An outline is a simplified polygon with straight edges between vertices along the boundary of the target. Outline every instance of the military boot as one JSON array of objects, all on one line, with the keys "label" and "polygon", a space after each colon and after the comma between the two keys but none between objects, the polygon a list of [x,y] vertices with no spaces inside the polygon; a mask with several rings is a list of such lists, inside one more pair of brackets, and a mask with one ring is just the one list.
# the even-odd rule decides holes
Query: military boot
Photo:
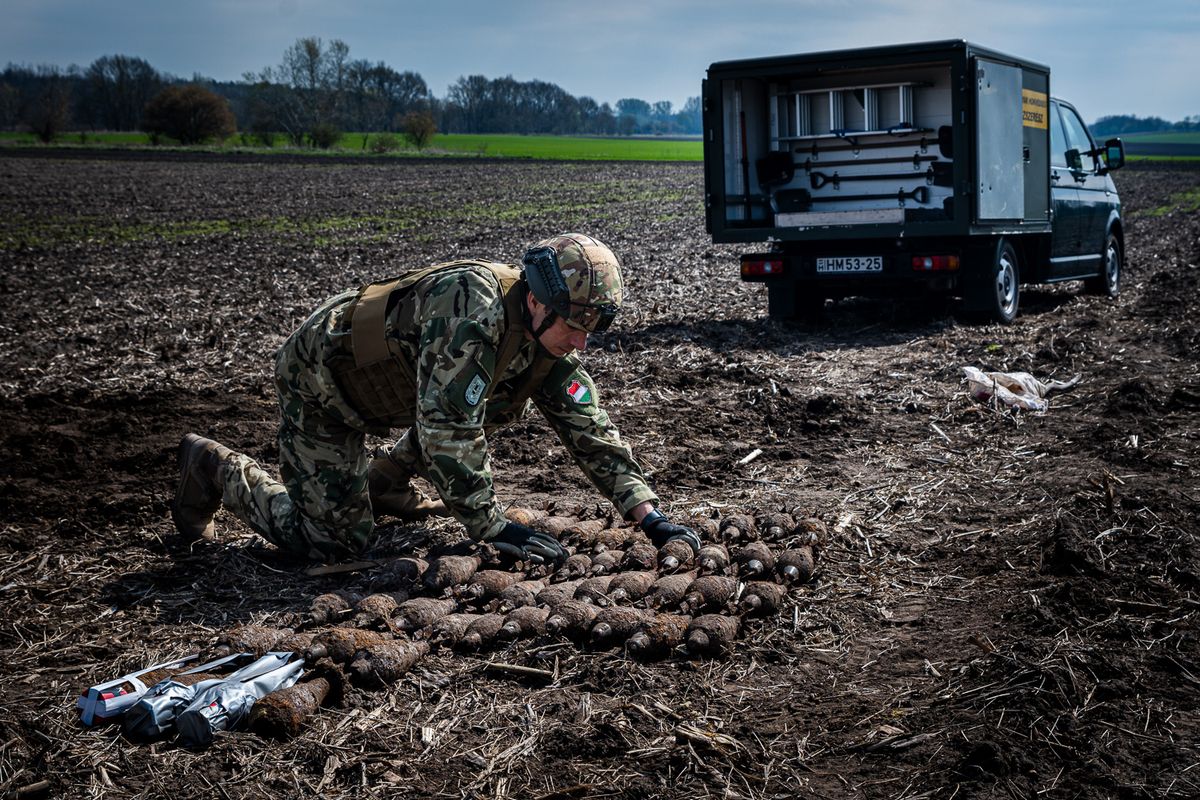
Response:
[{"label": "military boot", "polygon": [[423,492],[411,484],[413,474],[395,462],[381,448],[370,462],[368,469],[368,491],[373,512],[376,519],[384,513],[406,521],[421,521],[433,516],[449,516],[445,504],[440,500],[432,500]]},{"label": "military boot", "polygon": [[212,440],[188,433],[179,444],[178,459],[180,475],[174,500],[171,507],[172,518],[179,533],[188,541],[202,538],[210,541],[215,538],[213,518],[221,504],[223,487],[219,479],[219,467],[221,462],[233,455],[233,451]]}]

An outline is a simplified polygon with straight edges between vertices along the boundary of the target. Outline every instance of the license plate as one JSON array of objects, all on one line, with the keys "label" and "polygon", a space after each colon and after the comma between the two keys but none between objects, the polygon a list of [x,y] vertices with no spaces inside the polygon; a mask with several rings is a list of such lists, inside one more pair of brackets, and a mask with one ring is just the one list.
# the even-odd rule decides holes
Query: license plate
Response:
[{"label": "license plate", "polygon": [[846,257],[838,257],[816,258],[816,272],[821,273],[847,273],[882,272],[883,266],[882,256],[850,256]]}]

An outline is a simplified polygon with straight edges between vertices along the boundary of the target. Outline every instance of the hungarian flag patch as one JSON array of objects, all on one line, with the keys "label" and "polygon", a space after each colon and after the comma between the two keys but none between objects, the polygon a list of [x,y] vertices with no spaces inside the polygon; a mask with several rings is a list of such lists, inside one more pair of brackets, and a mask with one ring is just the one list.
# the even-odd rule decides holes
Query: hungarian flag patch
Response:
[{"label": "hungarian flag patch", "polygon": [[577,380],[573,380],[567,388],[567,394],[578,404],[588,404],[591,400],[591,392],[589,387],[585,384]]}]

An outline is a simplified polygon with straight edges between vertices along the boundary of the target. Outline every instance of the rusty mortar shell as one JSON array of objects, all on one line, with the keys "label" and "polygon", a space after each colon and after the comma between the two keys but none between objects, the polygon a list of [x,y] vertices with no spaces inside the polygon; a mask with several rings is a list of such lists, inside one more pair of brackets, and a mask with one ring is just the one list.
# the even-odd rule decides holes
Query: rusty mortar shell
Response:
[{"label": "rusty mortar shell", "polygon": [[720,528],[720,535],[727,542],[752,541],[757,538],[757,528],[753,517],[743,514],[732,514],[721,521]]},{"label": "rusty mortar shell", "polygon": [[634,544],[626,550],[619,567],[623,571],[638,570],[655,571],[658,566],[658,550],[651,544]]},{"label": "rusty mortar shell", "polygon": [[308,614],[309,621],[315,625],[322,625],[337,622],[353,614],[353,607],[363,598],[359,594],[340,590],[319,595],[311,602]]},{"label": "rusty mortar shell", "polygon": [[738,617],[715,614],[708,614],[693,619],[688,628],[686,635],[686,644],[689,653],[694,656],[717,656],[728,652],[736,639],[740,629],[740,622]]},{"label": "rusty mortar shell", "polygon": [[759,528],[762,532],[763,538],[769,541],[779,542],[790,535],[795,525],[793,518],[786,513],[780,512],[766,515],[759,522]]},{"label": "rusty mortar shell", "polygon": [[734,559],[738,566],[738,576],[749,577],[763,575],[767,575],[773,572],[775,565],[775,557],[765,542],[756,541],[739,548],[734,554]]},{"label": "rusty mortar shell", "polygon": [[591,644],[598,646],[614,646],[623,642],[643,623],[649,619],[651,612],[627,606],[608,606],[600,611],[597,615],[591,631]]},{"label": "rusty mortar shell", "polygon": [[577,553],[570,556],[559,570],[553,574],[552,580],[556,582],[586,577],[590,572],[592,564],[592,557],[584,553]]},{"label": "rusty mortar shell", "polygon": [[429,644],[423,641],[392,640],[367,647],[357,653],[350,667],[351,672],[356,681],[364,685],[380,687],[389,685],[397,681],[429,653]]},{"label": "rusty mortar shell", "polygon": [[491,645],[505,620],[505,615],[497,613],[488,613],[477,616],[455,646],[456,650],[472,652],[481,650]]},{"label": "rusty mortar shell", "polygon": [[652,586],[646,598],[646,604],[653,609],[676,607],[685,597],[689,588],[698,575],[694,572],[686,572],[659,577]]},{"label": "rusty mortar shell", "polygon": [[396,593],[378,593],[366,596],[356,605],[356,613],[352,624],[358,627],[387,627],[399,604],[408,599],[406,591]]},{"label": "rusty mortar shell", "polygon": [[815,556],[811,546],[803,545],[783,551],[776,561],[776,567],[784,583],[803,583],[810,580],[815,570]]},{"label": "rusty mortar shell", "polygon": [[578,639],[586,637],[594,623],[599,610],[596,605],[573,599],[566,599],[555,605],[546,621],[546,632],[552,635],[563,636],[573,639]]},{"label": "rusty mortar shell", "polygon": [[637,628],[625,644],[631,656],[644,660],[658,659],[666,657],[677,647],[683,643],[686,632],[691,621],[691,617],[667,613],[657,613]]},{"label": "rusty mortar shell", "polygon": [[299,734],[308,720],[315,715],[322,706],[336,703],[341,694],[341,683],[344,679],[340,674],[332,670],[328,670],[312,678],[268,694],[254,703],[249,716],[249,728],[262,737],[283,740],[292,739]]},{"label": "rusty mortar shell", "polygon": [[735,577],[710,575],[696,578],[687,589],[685,597],[681,604],[681,609],[684,613],[693,614],[698,611],[722,608],[729,604],[737,590],[738,582]]},{"label": "rusty mortar shell", "polygon": [[616,575],[603,575],[584,579],[580,583],[573,595],[574,599],[590,602],[601,607],[608,605],[607,592]]},{"label": "rusty mortar shell", "polygon": [[608,598],[611,603],[630,603],[641,599],[650,591],[658,577],[656,573],[649,571],[631,571],[614,574],[608,588]]},{"label": "rusty mortar shell", "polygon": [[782,608],[787,594],[787,587],[770,581],[757,581],[747,584],[742,594],[739,606],[743,614],[765,616],[774,614]]},{"label": "rusty mortar shell", "polygon": [[510,521],[528,527],[534,527],[537,522],[547,516],[546,511],[520,507],[511,507],[504,512],[504,516]]},{"label": "rusty mortar shell", "polygon": [[702,541],[712,541],[718,538],[720,531],[720,526],[718,521],[707,517],[693,517],[688,520],[687,525],[693,528],[700,537]]},{"label": "rusty mortar shell", "polygon": [[429,566],[426,560],[414,557],[402,557],[386,563],[372,579],[370,585],[374,591],[381,591],[408,590],[420,585],[423,576]]},{"label": "rusty mortar shell", "polygon": [[580,520],[566,527],[562,533],[563,542],[575,545],[580,549],[589,550],[593,548],[599,533],[609,527],[609,519],[590,519],[586,520]]},{"label": "rusty mortar shell", "polygon": [[580,521],[573,517],[559,516],[548,516],[539,519],[531,526],[536,530],[551,534],[556,538],[561,538],[562,534],[571,526]]},{"label": "rusty mortar shell", "polygon": [[589,570],[589,575],[596,576],[612,573],[618,569],[623,553],[619,550],[609,550],[598,553],[592,557],[591,566]]},{"label": "rusty mortar shell", "polygon": [[393,623],[398,630],[409,631],[414,631],[427,627],[437,620],[457,610],[457,601],[450,599],[441,599],[425,597],[420,597],[403,602],[397,606]]},{"label": "rusty mortar shell", "polygon": [[533,605],[538,602],[537,597],[546,587],[545,581],[539,580],[526,580],[517,582],[500,593],[495,604],[498,610],[505,613],[519,607]]},{"label": "rusty mortar shell", "polygon": [[506,570],[487,569],[476,572],[464,588],[461,594],[464,598],[474,601],[483,602],[489,601],[499,596],[502,592],[521,580],[522,576],[518,573]]},{"label": "rusty mortar shell", "polygon": [[279,652],[292,652],[302,656],[306,650],[310,647],[316,636],[315,632],[296,632],[280,640],[275,646],[274,651]]},{"label": "rusty mortar shell", "polygon": [[511,641],[522,638],[529,638],[544,634],[546,630],[546,624],[551,612],[550,608],[538,606],[523,606],[508,613],[505,617],[505,621],[496,635],[497,641]]},{"label": "rusty mortar shell", "polygon": [[468,555],[445,555],[437,558],[430,562],[429,566],[422,579],[423,584],[427,590],[435,592],[443,591],[452,587],[466,584],[480,567],[481,560],[478,556]]},{"label": "rusty mortar shell", "polygon": [[251,652],[258,658],[273,650],[280,641],[292,635],[295,631],[290,628],[277,628],[259,625],[245,624],[235,626],[220,636],[210,653],[218,657],[240,652]]},{"label": "rusty mortar shell", "polygon": [[336,663],[347,663],[358,650],[373,644],[391,640],[392,635],[365,629],[339,627],[323,631],[315,637],[312,644],[305,652],[305,661],[311,663],[325,657]]},{"label": "rusty mortar shell", "polygon": [[701,549],[697,559],[697,563],[700,574],[719,574],[725,572],[729,565],[730,561],[728,550],[724,545],[715,542],[704,545]]},{"label": "rusty mortar shell", "polygon": [[583,582],[582,578],[543,586],[536,594],[535,600],[536,604],[543,605],[553,608],[565,600],[573,599],[578,588]]},{"label": "rusty mortar shell", "polygon": [[469,626],[480,615],[469,613],[452,613],[434,621],[424,632],[424,636],[434,647],[453,647],[465,633]]},{"label": "rusty mortar shell", "polygon": [[799,545],[807,545],[813,548],[814,553],[824,547],[829,537],[827,525],[820,519],[814,517],[800,518],[792,532],[792,540]]},{"label": "rusty mortar shell", "polygon": [[682,568],[690,568],[694,560],[695,556],[691,546],[685,541],[677,539],[666,543],[658,552],[658,560],[660,568],[664,571],[670,572],[677,571]]}]

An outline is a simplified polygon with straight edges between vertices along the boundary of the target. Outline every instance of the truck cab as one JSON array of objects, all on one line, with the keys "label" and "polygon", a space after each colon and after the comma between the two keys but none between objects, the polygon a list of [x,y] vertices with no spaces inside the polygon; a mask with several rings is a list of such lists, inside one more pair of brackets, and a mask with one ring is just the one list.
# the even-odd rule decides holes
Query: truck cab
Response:
[{"label": "truck cab", "polygon": [[759,244],[741,257],[742,280],[766,283],[770,316],[792,320],[817,314],[830,297],[932,292],[958,295],[976,317],[1012,323],[1019,309],[1020,284],[1084,279],[1087,290],[1114,296],[1119,290],[1124,241],[1119,199],[1109,173],[1124,163],[1123,145],[1116,138],[1097,148],[1074,106],[1050,95],[1050,68],[961,41],[947,41],[724,62],[711,65],[703,87],[706,221],[714,242]]}]

